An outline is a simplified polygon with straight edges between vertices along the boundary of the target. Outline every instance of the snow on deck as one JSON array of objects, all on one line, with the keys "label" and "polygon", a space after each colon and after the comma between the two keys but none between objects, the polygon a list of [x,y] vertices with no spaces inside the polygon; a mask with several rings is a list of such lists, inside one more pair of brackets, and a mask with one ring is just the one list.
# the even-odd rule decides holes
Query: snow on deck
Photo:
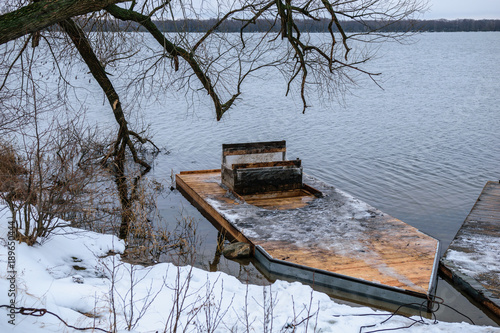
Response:
[{"label": "snow on deck", "polygon": [[483,304],[500,318],[500,182],[489,181],[485,186],[477,201],[441,261],[440,269],[453,283],[462,289],[479,302]]},{"label": "snow on deck", "polygon": [[429,236],[334,187],[304,174],[304,183],[322,192],[324,196],[313,200],[303,197],[309,203],[302,207],[293,209],[267,209],[255,206],[232,197],[220,185],[220,175],[215,171],[211,173],[177,175],[202,197],[204,201],[214,209],[256,245],[262,246],[273,258],[332,272],[419,293],[427,294],[432,284],[434,262],[438,245],[438,241]]}]

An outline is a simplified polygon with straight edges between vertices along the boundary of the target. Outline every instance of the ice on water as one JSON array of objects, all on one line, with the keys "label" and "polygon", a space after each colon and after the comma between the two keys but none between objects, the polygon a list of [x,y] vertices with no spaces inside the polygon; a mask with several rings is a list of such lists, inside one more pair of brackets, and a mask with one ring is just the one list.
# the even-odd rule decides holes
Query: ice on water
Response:
[{"label": "ice on water", "polygon": [[[304,174],[304,182],[322,192],[324,197],[315,199],[308,206],[291,210],[271,210],[257,207],[246,203],[234,205],[229,208],[225,207],[223,203],[213,199],[209,199],[209,203],[213,206],[228,220],[243,232],[247,237],[270,241],[283,241],[294,242],[298,245],[307,243],[311,243],[329,249],[338,245],[335,240],[339,238],[352,240],[354,247],[361,247],[363,242],[361,238],[365,227],[372,217],[385,215],[382,212],[373,207],[330,185]],[[342,252],[341,247],[335,250]]]}]

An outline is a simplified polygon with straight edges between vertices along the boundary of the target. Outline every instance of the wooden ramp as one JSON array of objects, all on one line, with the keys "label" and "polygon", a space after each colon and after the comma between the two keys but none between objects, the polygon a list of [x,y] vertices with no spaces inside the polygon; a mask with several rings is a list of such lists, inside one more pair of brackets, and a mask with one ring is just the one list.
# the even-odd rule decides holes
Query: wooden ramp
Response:
[{"label": "wooden ramp", "polygon": [[343,192],[314,178],[304,175],[304,187],[299,190],[241,196],[236,195],[222,187],[220,170],[203,170],[205,171],[182,172],[176,176],[177,188],[221,231],[231,240],[245,241],[253,245],[256,259],[269,272],[344,291],[356,293],[397,304],[417,302],[421,303],[431,298],[435,290],[439,245],[437,240]]},{"label": "wooden ramp", "polygon": [[456,286],[492,312],[496,319],[500,320],[500,182],[489,181],[486,185],[453,241],[447,250],[440,263],[440,271]]}]

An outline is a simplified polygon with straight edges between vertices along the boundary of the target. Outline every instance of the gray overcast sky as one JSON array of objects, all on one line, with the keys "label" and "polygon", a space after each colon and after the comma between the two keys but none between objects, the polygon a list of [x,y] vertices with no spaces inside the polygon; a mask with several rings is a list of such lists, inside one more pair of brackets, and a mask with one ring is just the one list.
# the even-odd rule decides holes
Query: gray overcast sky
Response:
[{"label": "gray overcast sky", "polygon": [[[458,19],[466,18],[475,19],[500,19],[500,0],[428,0],[430,9],[421,19]],[[216,17],[216,10],[211,9],[211,0],[189,0],[192,1],[196,8],[203,8],[202,13],[209,17]],[[232,1],[230,0],[221,1],[225,3],[229,3]],[[0,0],[1,2],[7,0]]]},{"label": "gray overcast sky", "polygon": [[500,19],[500,0],[430,0],[429,3],[431,7],[430,12],[426,13],[423,18],[426,19],[437,19],[441,18],[450,19],[462,18],[483,19]]}]

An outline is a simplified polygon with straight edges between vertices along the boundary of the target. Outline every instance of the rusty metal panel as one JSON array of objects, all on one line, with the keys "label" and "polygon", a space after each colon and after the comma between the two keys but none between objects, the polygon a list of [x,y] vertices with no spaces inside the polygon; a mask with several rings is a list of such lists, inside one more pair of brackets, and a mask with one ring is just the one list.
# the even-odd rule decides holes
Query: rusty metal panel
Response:
[{"label": "rusty metal panel", "polygon": [[300,160],[286,161],[286,141],[275,141],[271,142],[261,142],[249,143],[223,144],[221,175],[222,184],[240,195],[293,190],[302,188],[302,169]]},{"label": "rusty metal panel", "polygon": [[222,145],[222,166],[224,167],[231,168],[233,164],[252,163],[282,161],[286,161],[286,141],[274,141],[272,142],[259,142],[247,143],[225,144]]},{"label": "rusty metal panel", "polygon": [[241,195],[279,191],[286,191],[302,188],[302,168],[298,162],[290,164],[291,165],[251,168],[244,165],[240,168],[235,168],[231,169],[223,167],[221,171],[221,179],[223,184],[231,190]]},{"label": "rusty metal panel", "polygon": [[251,154],[255,154],[275,152],[281,152],[286,151],[286,141],[282,141],[262,142],[244,143],[224,144],[222,146],[223,155],[232,155]]},{"label": "rusty metal panel", "polygon": [[233,190],[241,195],[256,193],[262,193],[276,191],[284,191],[296,189],[300,189],[302,186],[302,168],[293,166],[289,167],[277,166],[276,167],[262,168],[254,168],[234,169],[235,173],[234,184]]}]

